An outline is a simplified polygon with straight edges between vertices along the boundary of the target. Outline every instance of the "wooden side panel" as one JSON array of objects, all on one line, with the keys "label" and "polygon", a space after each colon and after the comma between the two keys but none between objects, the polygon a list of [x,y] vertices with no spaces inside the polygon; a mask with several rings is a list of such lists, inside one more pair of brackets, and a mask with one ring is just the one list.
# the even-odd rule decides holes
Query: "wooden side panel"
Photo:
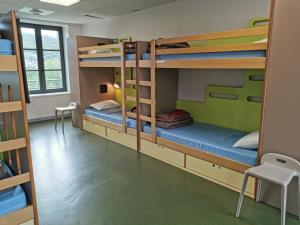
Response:
[{"label": "wooden side panel", "polygon": [[[299,127],[300,121],[300,96],[299,92],[300,78],[299,54],[300,48],[300,31],[299,26],[293,26],[294,22],[300,20],[300,1],[296,0],[285,0],[283,1],[273,1],[273,8],[271,30],[271,36],[269,44],[268,60],[266,74],[266,81],[263,116],[262,125],[261,144],[262,154],[272,152],[286,155],[294,158],[300,161],[299,141],[300,137]],[[263,201],[275,206],[280,206],[280,188],[276,186],[267,184],[263,184],[263,190],[262,195]],[[295,180],[289,187],[287,205],[288,211],[297,215],[297,197],[299,193]]]},{"label": "wooden side panel", "polygon": [[[114,86],[113,88],[114,80],[114,68],[80,68],[78,63],[79,72],[78,76],[78,80],[80,85],[79,90],[79,95],[80,115],[86,107],[91,104],[103,100],[114,99]],[[77,48],[80,48],[98,45],[100,43],[111,44],[113,39],[97,38],[95,37],[77,36],[76,41]],[[107,93],[100,93],[100,84],[107,84],[108,89]],[[77,54],[78,57],[78,51]]]}]

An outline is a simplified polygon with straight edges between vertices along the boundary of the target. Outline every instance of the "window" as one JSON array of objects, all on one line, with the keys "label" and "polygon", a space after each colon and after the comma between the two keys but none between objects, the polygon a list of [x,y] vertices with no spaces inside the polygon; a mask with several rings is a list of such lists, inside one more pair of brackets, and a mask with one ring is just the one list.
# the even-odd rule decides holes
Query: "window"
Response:
[{"label": "window", "polygon": [[33,24],[21,23],[21,33],[25,66],[25,71],[27,78],[28,87],[31,94],[61,92],[66,91],[66,77],[65,72],[64,51],[62,33],[62,28],[58,27],[39,25]]}]

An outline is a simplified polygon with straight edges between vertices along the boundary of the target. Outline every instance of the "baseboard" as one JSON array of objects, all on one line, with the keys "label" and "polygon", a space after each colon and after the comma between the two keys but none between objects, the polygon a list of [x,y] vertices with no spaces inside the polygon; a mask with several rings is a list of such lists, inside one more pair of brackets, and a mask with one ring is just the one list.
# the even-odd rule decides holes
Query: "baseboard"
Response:
[{"label": "baseboard", "polygon": [[[47,117],[37,118],[33,119],[29,119],[28,122],[29,123],[41,122],[46,121],[55,120],[55,116],[51,116]],[[64,118],[65,117],[66,118],[70,118],[70,114],[65,114]],[[60,116],[59,115],[58,120],[60,120]]]}]

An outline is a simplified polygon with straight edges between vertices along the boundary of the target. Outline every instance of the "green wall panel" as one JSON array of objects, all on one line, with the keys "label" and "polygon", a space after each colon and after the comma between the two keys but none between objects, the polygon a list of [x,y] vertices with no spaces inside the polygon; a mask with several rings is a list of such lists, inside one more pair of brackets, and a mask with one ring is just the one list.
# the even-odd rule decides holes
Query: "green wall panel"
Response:
[{"label": "green wall panel", "polygon": [[[186,110],[186,111],[190,112],[196,122],[197,121],[212,124],[248,132],[258,130],[260,125],[261,103],[247,101],[249,96],[261,97],[263,92],[263,81],[256,81],[250,80],[250,75],[256,75],[262,77],[264,76],[264,70],[247,70],[245,73],[245,81],[244,86],[239,88],[235,87],[208,86],[206,92],[206,102],[196,102],[184,100],[177,100],[177,108]],[[226,94],[239,96],[237,100],[225,99],[211,97],[210,93]]]}]

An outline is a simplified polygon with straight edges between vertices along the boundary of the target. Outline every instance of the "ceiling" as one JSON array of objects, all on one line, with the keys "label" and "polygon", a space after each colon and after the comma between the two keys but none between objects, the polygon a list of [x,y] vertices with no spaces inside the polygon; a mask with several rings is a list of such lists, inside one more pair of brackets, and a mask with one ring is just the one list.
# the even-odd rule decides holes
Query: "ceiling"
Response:
[{"label": "ceiling", "polygon": [[[70,6],[63,6],[57,5],[41,2],[38,0],[0,0],[0,13],[2,14],[7,12],[10,10],[15,10],[17,11],[22,8],[27,7],[54,11],[54,13],[48,16],[40,16],[23,13],[18,12],[18,16],[22,18],[34,19],[48,21],[58,22],[72,24],[81,24],[104,19],[118,16],[131,13],[137,11],[168,3],[178,1],[176,0],[81,0],[81,2]],[[89,16],[100,17],[98,18],[91,18],[84,15],[91,15]]]}]

